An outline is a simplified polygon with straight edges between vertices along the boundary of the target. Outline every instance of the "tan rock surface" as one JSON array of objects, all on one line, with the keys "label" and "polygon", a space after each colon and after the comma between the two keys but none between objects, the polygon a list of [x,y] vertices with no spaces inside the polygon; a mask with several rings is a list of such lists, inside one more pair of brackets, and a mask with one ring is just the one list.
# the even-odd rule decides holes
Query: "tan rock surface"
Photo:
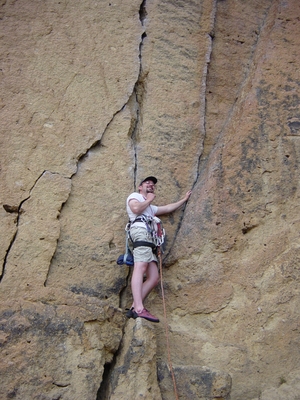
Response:
[{"label": "tan rock surface", "polygon": [[155,399],[159,400],[162,398],[159,387],[157,377],[156,342],[156,336],[155,327],[149,322],[145,320],[139,319],[136,322],[130,321],[126,327],[122,345],[111,375],[109,378],[109,385],[106,393],[100,393],[100,397],[109,397],[111,400],[140,398],[143,399]]},{"label": "tan rock surface", "polygon": [[[292,400],[296,400],[299,396],[299,392],[300,388],[299,383],[299,370],[295,370],[289,374],[286,378],[280,377],[277,388],[267,389],[260,395],[259,400],[283,400],[287,399]],[[252,400],[258,400],[257,398]]]},{"label": "tan rock surface", "polygon": [[[1,398],[52,400],[122,398],[173,398],[172,386],[156,376],[155,367],[168,363],[160,287],[151,294],[146,304],[162,321],[156,326],[144,321],[125,320],[121,309],[130,306],[129,268],[116,266],[115,260],[124,251],[125,199],[146,174],[158,176],[157,205],[176,201],[192,186],[194,191],[186,207],[163,219],[167,234],[163,274],[172,360],[177,369],[180,399],[190,398],[191,393],[211,399],[213,395],[239,400],[295,398],[299,383],[293,371],[299,369],[299,175],[300,129],[299,100],[299,30],[300,4],[297,0],[181,1],[61,1],[35,2],[7,0],[0,2],[1,24],[1,67],[0,200],[2,273],[0,287]],[[201,370],[210,382],[217,376],[216,385],[197,386]],[[136,342],[140,343],[136,357],[132,353]],[[139,380],[125,379],[139,374]]]},{"label": "tan rock surface", "polygon": [[174,399],[174,396],[184,397],[189,399],[206,400],[210,399],[213,400],[219,399],[228,400],[230,399],[231,384],[231,379],[229,375],[223,372],[217,371],[213,371],[209,368],[204,366],[203,367],[190,365],[178,366],[172,364],[172,368],[176,385],[176,395],[175,394],[175,389],[172,390],[173,380],[171,376],[170,368],[163,364],[159,366],[158,375],[163,397],[165,399]]}]

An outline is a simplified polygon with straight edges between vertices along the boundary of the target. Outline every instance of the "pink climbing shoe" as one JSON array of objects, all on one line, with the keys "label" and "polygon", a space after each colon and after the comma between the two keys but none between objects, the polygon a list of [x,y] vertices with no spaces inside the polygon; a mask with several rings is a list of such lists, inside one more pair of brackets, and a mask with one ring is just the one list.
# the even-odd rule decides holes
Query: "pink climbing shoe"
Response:
[{"label": "pink climbing shoe", "polygon": [[134,319],[139,318],[137,317],[143,318],[152,322],[158,323],[159,321],[159,319],[151,314],[148,310],[144,308],[141,312],[138,312],[134,310],[132,310],[132,316]]}]

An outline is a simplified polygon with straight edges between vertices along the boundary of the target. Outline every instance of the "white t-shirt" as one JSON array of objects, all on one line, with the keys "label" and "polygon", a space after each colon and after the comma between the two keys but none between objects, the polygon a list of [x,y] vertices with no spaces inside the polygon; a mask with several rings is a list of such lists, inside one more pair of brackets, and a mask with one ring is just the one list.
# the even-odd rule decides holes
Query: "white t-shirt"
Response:
[{"label": "white t-shirt", "polygon": [[[139,193],[132,193],[132,194],[128,196],[126,203],[126,208],[130,221],[133,221],[139,215],[133,213],[129,206],[129,202],[131,199],[135,199],[141,202],[145,201],[144,196]],[[158,209],[158,207],[150,204],[143,212],[142,214],[154,217]],[[146,225],[142,222],[137,222],[133,225],[136,226],[140,226],[144,227]]]}]

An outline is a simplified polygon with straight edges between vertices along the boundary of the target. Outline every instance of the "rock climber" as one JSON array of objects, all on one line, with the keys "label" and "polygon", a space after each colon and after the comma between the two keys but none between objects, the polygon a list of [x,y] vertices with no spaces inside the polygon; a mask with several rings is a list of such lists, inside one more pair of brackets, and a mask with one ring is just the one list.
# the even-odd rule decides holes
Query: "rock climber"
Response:
[{"label": "rock climber", "polygon": [[[154,176],[150,176],[142,180],[138,188],[139,193],[135,192],[129,195],[126,202],[126,207],[130,222],[130,236],[133,243],[139,241],[153,243],[153,238],[146,221],[159,215],[170,213],[174,211],[184,204],[189,198],[191,194],[190,189],[183,198],[177,202],[162,206],[156,206],[152,204],[155,198],[155,188],[157,180]],[[126,314],[128,318],[143,318],[153,322],[159,322],[159,319],[150,313],[144,306],[143,301],[151,291],[159,283],[158,260],[151,247],[142,245],[133,249],[134,261],[134,267],[131,282],[131,286],[133,298],[133,302],[132,307],[128,310]]]}]

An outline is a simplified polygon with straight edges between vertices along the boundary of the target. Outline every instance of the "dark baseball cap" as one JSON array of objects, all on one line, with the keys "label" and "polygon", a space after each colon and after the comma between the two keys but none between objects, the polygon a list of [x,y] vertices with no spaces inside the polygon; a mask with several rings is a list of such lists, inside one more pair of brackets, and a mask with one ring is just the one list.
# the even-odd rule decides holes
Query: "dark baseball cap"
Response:
[{"label": "dark baseball cap", "polygon": [[142,180],[139,186],[141,186],[144,182],[148,181],[148,180],[153,182],[155,185],[157,182],[157,178],[156,178],[153,176],[148,176],[148,177]]}]

